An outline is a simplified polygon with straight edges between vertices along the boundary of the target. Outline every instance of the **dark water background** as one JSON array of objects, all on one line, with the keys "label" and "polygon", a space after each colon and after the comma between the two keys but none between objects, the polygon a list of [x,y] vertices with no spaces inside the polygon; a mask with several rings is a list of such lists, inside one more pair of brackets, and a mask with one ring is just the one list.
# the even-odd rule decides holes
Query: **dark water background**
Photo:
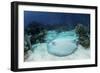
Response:
[{"label": "dark water background", "polygon": [[74,13],[64,13],[50,12],[40,12],[28,11],[24,11],[24,24],[25,28],[29,25],[31,24],[29,23],[35,22],[33,23],[38,23],[42,26],[45,26],[54,25],[54,27],[58,25],[66,25],[69,29],[73,29],[78,23],[82,24],[90,28],[90,14],[82,14],[76,13],[78,14]]}]

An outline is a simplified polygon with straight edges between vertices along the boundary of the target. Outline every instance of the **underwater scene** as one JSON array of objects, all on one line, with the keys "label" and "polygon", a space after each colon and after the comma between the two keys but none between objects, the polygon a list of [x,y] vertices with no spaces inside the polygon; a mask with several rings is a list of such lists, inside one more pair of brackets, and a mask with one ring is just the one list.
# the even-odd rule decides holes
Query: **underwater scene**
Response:
[{"label": "underwater scene", "polygon": [[48,12],[30,11],[24,11],[24,62],[39,61],[52,61],[69,60],[75,60],[86,59],[90,59],[90,25],[90,14],[73,13],[69,13],[53,12]]}]

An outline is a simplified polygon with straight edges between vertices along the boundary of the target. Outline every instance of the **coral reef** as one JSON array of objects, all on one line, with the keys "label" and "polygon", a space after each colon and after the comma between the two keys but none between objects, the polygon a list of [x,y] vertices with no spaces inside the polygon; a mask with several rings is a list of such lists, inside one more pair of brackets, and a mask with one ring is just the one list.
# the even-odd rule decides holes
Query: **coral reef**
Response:
[{"label": "coral reef", "polygon": [[25,48],[24,46],[25,49],[24,50],[25,52],[29,50],[32,50],[32,47],[29,36],[26,34],[25,33],[24,40],[24,44]]},{"label": "coral reef", "polygon": [[32,48],[32,47],[29,36],[26,34],[24,36],[24,60],[28,58],[29,54],[28,56],[28,51],[33,51]]},{"label": "coral reef", "polygon": [[80,37],[78,38],[79,42],[78,40],[79,44],[80,44],[84,47],[86,48],[90,47],[90,38],[88,28],[87,28],[83,25],[81,24],[77,24],[76,28],[75,26],[75,30],[76,34]]},{"label": "coral reef", "polygon": [[28,26],[27,27],[25,30],[28,35],[31,35],[30,40],[31,40],[31,44],[42,43],[44,42],[44,37],[46,33],[46,28],[45,30],[43,26],[40,26],[42,25],[36,22],[33,22]]}]

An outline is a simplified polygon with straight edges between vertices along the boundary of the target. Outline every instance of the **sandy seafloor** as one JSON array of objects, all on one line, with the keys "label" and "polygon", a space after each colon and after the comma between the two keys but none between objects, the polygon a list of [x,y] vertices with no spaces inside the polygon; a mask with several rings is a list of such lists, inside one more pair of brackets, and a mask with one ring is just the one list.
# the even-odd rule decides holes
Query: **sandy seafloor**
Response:
[{"label": "sandy seafloor", "polygon": [[[65,60],[73,60],[86,59],[90,59],[90,48],[86,48],[82,47],[79,43],[77,46],[77,50],[71,54],[66,56],[61,56],[63,57],[56,56],[52,54],[48,53],[47,48],[48,50],[47,45],[49,41],[49,43],[53,41],[53,40],[57,40],[62,38],[62,40],[65,36],[69,36],[65,39],[69,39],[76,38],[77,41],[77,38],[75,33],[72,29],[72,31],[68,31],[60,33],[59,35],[54,31],[52,31],[48,32],[47,36],[46,37],[46,42],[44,43],[39,43],[32,46],[34,51],[33,52],[29,50],[27,55],[28,57],[29,58],[25,59],[25,62],[36,61],[50,61]],[[58,42],[61,44],[66,42],[60,41]],[[57,47],[57,44],[56,45]],[[65,46],[66,48],[66,45]]]}]

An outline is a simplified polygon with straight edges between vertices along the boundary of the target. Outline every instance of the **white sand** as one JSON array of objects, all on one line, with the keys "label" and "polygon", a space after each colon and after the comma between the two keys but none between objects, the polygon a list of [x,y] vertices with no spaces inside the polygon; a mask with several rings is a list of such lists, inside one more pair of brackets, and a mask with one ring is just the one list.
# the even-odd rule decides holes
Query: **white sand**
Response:
[{"label": "white sand", "polygon": [[51,54],[50,55],[47,51],[47,47],[45,43],[44,44],[40,44],[40,47],[39,45],[36,49],[35,47],[34,53],[30,53],[29,56],[25,61],[42,61],[55,60],[69,60],[82,59],[89,59],[90,57],[90,49],[89,48],[87,49],[84,48],[80,45],[79,45],[77,50],[72,54],[68,56],[61,57],[55,56]]}]

